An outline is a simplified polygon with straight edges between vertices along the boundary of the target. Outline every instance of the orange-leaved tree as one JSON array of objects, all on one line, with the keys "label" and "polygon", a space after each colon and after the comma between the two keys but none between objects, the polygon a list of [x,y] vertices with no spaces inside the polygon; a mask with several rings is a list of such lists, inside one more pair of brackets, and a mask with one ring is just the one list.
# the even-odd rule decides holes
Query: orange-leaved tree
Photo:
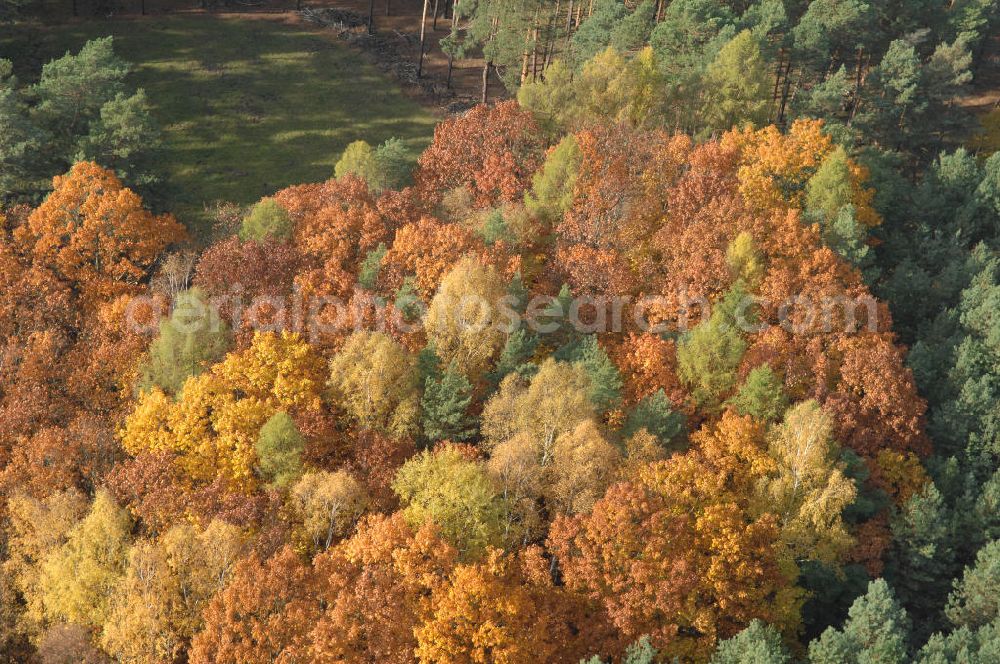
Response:
[{"label": "orange-leaved tree", "polygon": [[420,157],[414,179],[417,189],[427,201],[440,201],[444,192],[461,187],[467,188],[481,207],[494,205],[502,201],[513,201],[521,198],[542,159],[544,146],[540,131],[531,114],[521,109],[515,101],[507,101],[493,106],[479,105],[460,117],[445,120],[436,127],[434,141]]},{"label": "orange-leaved tree", "polygon": [[77,285],[87,301],[93,304],[102,299],[133,292],[148,274],[154,262],[166,247],[185,238],[184,228],[170,215],[155,216],[146,210],[140,197],[121,183],[114,173],[91,162],[79,162],[65,175],[53,179],[54,190],[17,231],[17,238],[29,248],[34,260],[51,267],[61,276]]}]

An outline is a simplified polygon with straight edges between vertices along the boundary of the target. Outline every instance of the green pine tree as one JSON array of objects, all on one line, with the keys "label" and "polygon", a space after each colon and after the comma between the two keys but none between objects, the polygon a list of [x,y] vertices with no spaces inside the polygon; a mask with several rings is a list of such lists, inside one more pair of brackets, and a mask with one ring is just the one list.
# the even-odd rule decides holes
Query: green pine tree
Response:
[{"label": "green pine tree", "polygon": [[45,137],[41,131],[29,120],[27,108],[17,88],[17,80],[13,75],[13,66],[11,61],[0,59],[0,202],[26,199],[46,186],[36,172],[36,155],[40,148]]},{"label": "green pine tree", "polygon": [[406,186],[410,181],[414,156],[410,149],[405,146],[401,139],[392,136],[375,149],[374,157],[376,178],[373,188],[377,191],[390,190],[399,190]]},{"label": "green pine tree", "polygon": [[973,629],[995,622],[1000,616],[1000,540],[992,540],[977,553],[975,564],[966,568],[961,579],[955,579],[954,589],[949,597],[945,611],[950,622],[957,627],[967,627]]},{"label": "green pine tree", "polygon": [[492,385],[497,386],[507,375],[516,372],[527,378],[531,377],[537,369],[537,365],[530,362],[539,344],[539,337],[522,326],[509,335],[499,356],[494,370],[487,375]]},{"label": "green pine tree", "polygon": [[151,192],[150,187],[161,179],[155,167],[161,145],[159,128],[153,119],[145,92],[141,89],[131,96],[120,93],[101,107],[99,117],[91,123],[88,134],[81,139],[76,159],[94,161],[107,168],[114,170],[121,179],[138,187],[144,192]]},{"label": "green pine tree", "polygon": [[418,383],[422,385],[428,380],[439,380],[443,375],[440,358],[432,344],[428,344],[418,352],[417,359],[417,367]]},{"label": "green pine tree", "polygon": [[888,584],[882,579],[876,579],[869,584],[867,593],[854,602],[849,611],[847,620],[840,631],[830,627],[820,637],[809,644],[809,660],[811,664],[859,664],[866,662],[885,664],[903,664],[909,661],[907,645],[910,631],[910,620],[905,610],[900,606]]},{"label": "green pine tree", "polygon": [[401,313],[404,319],[409,322],[416,320],[421,314],[424,307],[424,303],[420,298],[414,285],[412,275],[404,278],[403,283],[397,291],[394,298],[394,308]]},{"label": "green pine tree", "polygon": [[755,419],[766,422],[776,422],[780,420],[789,404],[789,400],[786,394],[781,380],[766,363],[752,370],[738,392],[728,403],[741,415],[752,415]]},{"label": "green pine tree", "polygon": [[710,660],[710,664],[785,664],[792,660],[782,641],[781,634],[773,627],[758,620],[753,620],[750,625],[733,637],[719,642],[716,650]]},{"label": "green pine tree", "polygon": [[664,9],[662,19],[655,27],[650,38],[650,43],[662,68],[669,87],[675,91],[674,100],[680,104],[692,104],[697,102],[697,95],[701,88],[699,82],[709,64],[715,59],[722,47],[734,37],[738,18],[726,3],[710,2],[703,0],[673,0]]},{"label": "green pine tree", "polygon": [[939,633],[932,636],[914,659],[915,664],[985,664],[1000,661],[1000,622],[995,622],[973,630],[964,626],[946,635]]},{"label": "green pine tree", "polygon": [[502,209],[496,209],[489,212],[478,230],[478,234],[487,245],[492,245],[499,240],[504,240],[508,245],[512,244],[513,237],[509,227],[505,220]]},{"label": "green pine tree", "polygon": [[69,53],[44,65],[38,82],[29,88],[27,96],[35,102],[30,110],[30,120],[46,135],[37,156],[39,175],[44,179],[66,171],[79,159],[90,159],[117,172],[127,184],[145,194],[156,194],[148,187],[160,179],[156,168],[160,134],[143,91],[130,92],[124,82],[131,67],[114,53],[113,40],[111,36],[88,41],[77,54]]},{"label": "green pine tree", "polygon": [[[501,77],[508,90],[515,91],[521,83],[523,57],[526,50],[530,52],[535,46],[534,31],[539,17],[551,11],[547,0],[476,0],[476,2],[458,2],[459,15],[468,17],[465,27],[465,38],[456,52],[468,52],[476,47],[480,48],[488,66],[492,67]],[[451,44],[457,44],[457,40],[451,40]]]},{"label": "green pine tree", "polygon": [[642,0],[633,11],[618,22],[611,31],[609,45],[617,51],[624,53],[639,50],[648,43],[651,32],[655,24],[655,15],[658,3],[654,0]]},{"label": "green pine tree", "polygon": [[920,493],[916,493],[892,521],[893,545],[886,564],[886,577],[896,590],[901,602],[911,614],[921,617],[919,623],[914,626],[919,642],[943,626],[943,610],[950,587],[951,580],[957,571],[955,563],[951,519],[942,495],[933,483],[928,483]]},{"label": "green pine tree", "polygon": [[654,436],[665,449],[677,449],[682,445],[686,431],[686,419],[683,413],[674,410],[673,405],[662,388],[652,394],[640,400],[630,411],[621,432],[623,437],[627,439],[643,428]]},{"label": "green pine tree", "polygon": [[71,165],[78,150],[78,140],[89,133],[90,124],[99,119],[102,107],[125,91],[124,79],[131,67],[114,53],[113,38],[109,36],[88,41],[75,56],[67,52],[63,57],[52,61],[43,66],[39,82],[31,88],[32,96],[39,101],[32,111],[35,121],[51,133],[52,139],[48,145],[49,154],[64,166]]},{"label": "green pine tree", "polygon": [[573,59],[578,68],[598,54],[607,49],[611,42],[615,30],[629,16],[629,12],[622,0],[596,0],[593,5],[593,10],[587,19],[582,22],[572,37],[571,44]]},{"label": "green pine tree", "polygon": [[387,252],[387,248],[385,243],[380,243],[377,247],[369,252],[365,257],[360,266],[358,277],[358,282],[364,289],[373,290],[377,284],[383,258]]},{"label": "green pine tree", "polygon": [[476,434],[475,420],[467,413],[472,400],[472,385],[461,372],[450,367],[439,379],[428,377],[425,382],[425,389],[421,400],[422,420],[422,429],[425,437],[430,441],[449,440],[455,442],[468,440]]},{"label": "green pine tree", "polygon": [[596,335],[586,335],[558,349],[553,356],[556,360],[578,364],[584,368],[590,380],[589,394],[591,401],[600,412],[605,412],[618,406],[621,401],[622,380],[617,368],[604,350],[599,344]]}]

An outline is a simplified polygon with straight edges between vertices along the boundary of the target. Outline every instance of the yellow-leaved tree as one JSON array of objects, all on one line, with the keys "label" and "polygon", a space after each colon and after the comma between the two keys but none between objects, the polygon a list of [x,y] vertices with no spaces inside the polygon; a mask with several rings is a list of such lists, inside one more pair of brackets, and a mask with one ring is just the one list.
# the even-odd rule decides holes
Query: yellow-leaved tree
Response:
[{"label": "yellow-leaved tree", "polygon": [[64,546],[72,529],[87,512],[88,505],[85,496],[74,489],[51,493],[43,501],[19,494],[10,498],[7,503],[8,526],[6,547],[8,555],[1,568],[4,576],[13,580],[14,587],[24,599],[26,606],[18,625],[21,632],[36,638],[42,631],[45,621],[45,609],[39,580],[42,574],[42,567],[48,556]]},{"label": "yellow-leaved tree", "polygon": [[120,663],[143,664],[174,660],[185,652],[193,636],[203,625],[202,611],[214,594],[226,586],[231,570],[244,552],[246,538],[239,528],[221,521],[213,521],[204,529],[191,524],[175,525],[158,539],[137,542],[130,552],[128,569],[116,587],[100,637],[102,647]]},{"label": "yellow-leaved tree", "polygon": [[553,456],[556,440],[561,434],[570,432],[582,421],[596,418],[595,409],[589,397],[590,383],[586,370],[579,366],[550,359],[542,364],[529,383],[518,374],[512,374],[504,379],[498,391],[484,407],[481,428],[486,447],[490,449],[520,434],[527,434],[536,446],[541,465],[546,466]]},{"label": "yellow-leaved tree", "polygon": [[66,622],[95,627],[102,625],[107,617],[111,597],[127,566],[131,540],[132,520],[126,511],[119,507],[108,492],[99,490],[88,514],[70,530],[65,543],[48,554],[40,567],[39,586],[46,619],[52,622]]},{"label": "yellow-leaved tree", "polygon": [[763,428],[750,418],[725,413],[719,422],[705,426],[692,437],[692,449],[640,468],[633,479],[612,485],[587,514],[556,518],[549,535],[548,545],[557,557],[567,586],[603,604],[622,635],[632,640],[647,634],[663,656],[688,661],[707,661],[719,639],[734,635],[757,617],[793,633],[798,627],[801,592],[792,585],[797,570],[786,570],[779,543],[780,529],[775,514],[758,513],[753,488],[774,467],[764,448]]},{"label": "yellow-leaved tree", "polygon": [[492,266],[484,265],[474,257],[465,257],[443,279],[429,307],[424,324],[428,340],[432,343],[444,367],[452,364],[474,382],[488,369],[493,358],[500,350],[505,340],[505,334],[502,328],[504,321],[500,305],[506,294],[506,286],[501,276]]},{"label": "yellow-leaved tree", "polygon": [[419,422],[419,404],[418,377],[415,358],[405,348],[382,332],[359,331],[352,334],[330,362],[330,376],[328,384],[332,401],[339,406],[362,427],[398,436],[415,433]]},{"label": "yellow-leaved tree", "polygon": [[[738,150],[738,175],[740,190],[745,200],[751,207],[761,211],[799,209],[805,209],[808,181],[837,150],[830,136],[823,131],[823,120],[795,120],[788,132],[782,133],[774,125],[757,130],[750,129],[736,130],[726,133],[721,142],[725,147]],[[847,195],[855,210],[855,218],[867,228],[881,224],[881,218],[872,206],[874,190],[866,186],[869,175],[867,169],[847,158],[846,169],[848,174]]]},{"label": "yellow-leaved tree", "polygon": [[190,479],[197,482],[210,482],[221,475],[236,487],[250,488],[255,485],[256,445],[260,430],[278,411],[299,412],[319,409],[325,372],[322,359],[298,334],[284,332],[279,334],[258,332],[249,348],[237,353],[232,353],[206,373],[188,379],[175,402],[157,388],[142,395],[136,407],[126,420],[121,436],[123,446],[131,455],[146,451],[169,451],[176,455],[181,468]]},{"label": "yellow-leaved tree", "polygon": [[291,502],[296,515],[301,523],[301,535],[314,552],[325,551],[339,538],[348,535],[367,507],[369,501],[364,486],[344,470],[334,472],[318,471],[305,473],[293,487],[291,493]]},{"label": "yellow-leaved tree", "polygon": [[854,543],[842,519],[842,511],[854,501],[857,492],[853,481],[845,476],[839,446],[833,438],[833,422],[816,401],[809,400],[795,405],[786,414],[783,422],[770,435],[769,451],[776,464],[775,472],[763,484],[763,498],[780,519],[782,530],[781,539],[796,560],[816,559],[829,564],[836,563]]},{"label": "yellow-leaved tree", "polygon": [[432,451],[427,450],[413,457],[399,469],[392,487],[400,499],[406,521],[415,529],[430,521],[440,529],[442,537],[454,545],[464,560],[475,560],[482,556],[490,546],[500,546],[503,542],[509,505],[498,491],[487,472],[484,463],[470,457],[465,448],[453,445],[443,445]]},{"label": "yellow-leaved tree", "polygon": [[549,502],[561,513],[572,514],[588,512],[613,480],[620,463],[620,454],[615,446],[607,441],[594,420],[582,420],[572,432],[564,433],[556,439],[548,489]]}]

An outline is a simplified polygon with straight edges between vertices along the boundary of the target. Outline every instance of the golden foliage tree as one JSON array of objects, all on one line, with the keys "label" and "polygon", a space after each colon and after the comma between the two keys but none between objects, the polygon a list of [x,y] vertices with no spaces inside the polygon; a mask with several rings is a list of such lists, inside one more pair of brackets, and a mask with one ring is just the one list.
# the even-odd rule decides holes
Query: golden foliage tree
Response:
[{"label": "golden foliage tree", "polygon": [[424,324],[427,336],[446,367],[454,363],[456,369],[475,381],[485,372],[494,356],[500,351],[505,339],[502,327],[505,321],[500,308],[502,299],[506,296],[506,285],[496,270],[471,257],[463,259],[443,278],[427,312]]},{"label": "golden foliage tree", "polygon": [[202,627],[202,611],[214,595],[226,586],[232,569],[242,555],[246,538],[239,528],[221,521],[213,521],[204,530],[191,524],[178,525],[165,532],[159,539],[137,542],[130,551],[128,569],[119,583],[111,600],[107,619],[102,628],[100,639],[102,647],[118,661],[136,664],[149,664],[172,660],[185,653],[193,636]]},{"label": "golden foliage tree", "polygon": [[42,563],[38,582],[45,614],[48,619],[98,627],[104,623],[108,615],[113,592],[126,570],[131,542],[132,521],[127,512],[119,507],[108,492],[101,490],[96,495],[87,515],[68,532],[66,542],[59,548],[49,552]]},{"label": "golden foliage tree", "polygon": [[311,633],[310,661],[325,664],[343,663],[360,664],[374,661],[404,664],[412,663],[416,646],[415,629],[425,620],[429,610],[429,597],[445,582],[456,562],[457,550],[441,538],[436,525],[428,522],[415,529],[408,526],[402,514],[390,516],[376,514],[365,518],[352,537],[318,556],[315,563],[319,584],[318,595],[326,607]]},{"label": "golden foliage tree", "polygon": [[336,472],[314,471],[305,473],[291,489],[291,501],[296,514],[301,521],[304,538],[311,543],[313,552],[327,550],[337,538],[346,536],[368,506],[368,497],[364,487],[347,472],[341,470]]},{"label": "golden foliage tree", "polygon": [[663,654],[685,658],[706,659],[719,639],[734,635],[755,617],[794,630],[798,620],[798,594],[789,582],[795,575],[785,568],[776,545],[781,534],[777,518],[771,513],[758,514],[752,489],[773,466],[763,447],[763,431],[749,419],[726,415],[718,425],[702,430],[694,437],[692,451],[640,468],[637,479],[612,486],[587,515],[556,519],[547,542],[557,555],[568,585],[602,603],[616,626],[630,640],[647,633]]},{"label": "golden foliage tree", "polygon": [[44,596],[40,582],[42,575],[42,567],[49,556],[64,546],[72,529],[86,513],[88,505],[84,496],[74,489],[50,493],[43,501],[20,494],[12,496],[7,502],[7,516],[10,522],[7,532],[7,557],[3,562],[2,569],[4,577],[11,580],[25,602],[25,608],[19,619],[19,631],[37,637],[45,622]]},{"label": "golden foliage tree", "polygon": [[581,602],[545,580],[548,572],[543,569],[530,570],[532,551],[524,556],[506,556],[498,550],[491,550],[481,563],[456,566],[446,584],[439,585],[431,597],[428,617],[415,631],[417,642],[415,653],[419,661],[482,664],[501,662],[513,664],[540,662],[579,662],[588,649],[601,646],[601,628],[589,622],[574,625],[584,616],[572,614]]},{"label": "golden foliage tree", "polygon": [[417,528],[429,520],[439,528],[443,537],[455,546],[464,559],[473,560],[483,555],[488,547],[502,544],[508,505],[497,491],[486,470],[483,462],[471,458],[456,445],[443,445],[432,451],[426,450],[405,463],[398,472],[393,487],[402,504],[402,513],[411,527]]},{"label": "golden foliage tree", "polygon": [[311,568],[303,563],[290,547],[286,547],[264,561],[255,551],[235,565],[225,589],[215,595],[204,610],[204,627],[193,639],[188,660],[194,664],[214,664],[222,661],[237,664],[256,664],[263,661],[288,662],[304,661],[309,643],[308,636],[321,611],[315,596],[316,582]]},{"label": "golden foliage tree", "polygon": [[816,402],[810,400],[795,405],[786,414],[783,423],[775,429],[770,439],[769,450],[776,463],[776,472],[767,481],[763,496],[770,507],[781,519],[783,540],[796,560],[815,559],[832,565],[840,560],[854,543],[842,518],[842,511],[855,500],[857,491],[852,480],[845,476],[839,457],[841,450],[833,438],[833,426],[830,416],[822,411]]},{"label": "golden foliage tree", "polygon": [[328,384],[332,401],[339,406],[360,426],[398,436],[416,433],[419,420],[419,405],[418,378],[415,358],[407,350],[384,333],[362,331],[353,333],[330,362],[330,376]]},{"label": "golden foliage tree", "polygon": [[256,444],[260,429],[279,410],[295,412],[319,408],[323,381],[323,363],[313,349],[296,334],[289,333],[256,335],[250,347],[241,352],[231,354],[209,371],[186,381],[179,400],[173,402],[157,388],[142,395],[134,410],[126,419],[122,434],[122,446],[133,455],[146,451],[174,453],[180,466],[191,480],[205,482],[221,477],[239,487],[252,487],[256,482],[253,471],[256,460]]},{"label": "golden foliage tree", "polygon": [[498,391],[484,407],[482,419],[482,432],[489,449],[520,434],[526,434],[537,449],[541,465],[547,465],[553,456],[556,440],[561,434],[571,432],[581,421],[595,418],[596,414],[589,396],[590,382],[585,370],[578,366],[549,359],[545,361],[529,382],[514,373],[503,380]]}]

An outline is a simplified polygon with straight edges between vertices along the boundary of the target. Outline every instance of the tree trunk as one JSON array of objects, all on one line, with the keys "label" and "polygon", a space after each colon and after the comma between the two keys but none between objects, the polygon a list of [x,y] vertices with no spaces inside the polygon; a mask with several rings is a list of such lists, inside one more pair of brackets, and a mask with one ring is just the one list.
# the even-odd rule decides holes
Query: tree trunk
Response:
[{"label": "tree trunk", "polygon": [[[457,21],[457,8],[459,0],[453,0],[450,23],[450,36],[453,42],[458,30]],[[451,89],[451,84],[454,61],[454,55],[450,51],[448,54],[448,65],[446,81],[446,88]]]},{"label": "tree trunk", "polygon": [[860,92],[864,78],[862,74],[862,66],[864,50],[862,47],[859,47],[857,53],[857,62],[855,87],[850,114],[846,125],[850,127],[852,123],[860,104]]},{"label": "tree trunk", "polygon": [[481,103],[485,104],[488,100],[489,74],[490,67],[494,64],[488,55],[490,47],[497,34],[499,22],[499,17],[492,18],[491,27],[488,39],[483,43],[483,50],[484,66],[483,70]]},{"label": "tree trunk", "polygon": [[[790,86],[790,92],[787,97],[785,109],[792,106],[796,95],[801,85],[804,75],[801,70],[794,85],[786,84]],[[785,124],[784,112],[782,118],[782,126],[786,125]]]},{"label": "tree trunk", "polygon": [[391,0],[386,0],[385,11],[385,16],[390,16],[390,8]]},{"label": "tree trunk", "polygon": [[539,30],[537,25],[534,30],[534,37],[532,51],[530,69],[531,67],[531,78],[533,82],[537,79],[538,57],[538,46]]},{"label": "tree trunk", "polygon": [[775,112],[775,120],[777,119],[777,115],[780,105],[779,94],[781,90],[782,75],[784,68],[784,49],[779,49],[777,57],[777,64],[775,72],[775,81],[772,93],[772,107]]},{"label": "tree trunk", "polygon": [[554,49],[557,34],[561,0],[556,0],[552,17],[550,19],[547,28],[546,40],[542,65],[542,73],[548,68],[551,56]]},{"label": "tree trunk", "polygon": [[419,44],[420,50],[417,73],[418,80],[422,74],[422,67],[424,56],[426,29],[426,17],[430,0],[424,0],[423,4],[420,33],[420,40]]},{"label": "tree trunk", "polygon": [[78,11],[77,0],[72,0],[72,14],[74,17],[78,16]]},{"label": "tree trunk", "polygon": [[439,0],[435,0],[434,3],[432,25],[432,30],[437,31],[437,24],[439,9]]},{"label": "tree trunk", "polygon": [[369,36],[370,35],[374,34],[374,0],[369,0],[368,22],[367,28]]},{"label": "tree trunk", "polygon": [[573,24],[573,20],[574,0],[569,0],[568,6],[566,26],[566,43],[569,44],[572,33]]},{"label": "tree trunk", "polygon": [[790,76],[792,67],[792,54],[789,52],[788,60],[785,68],[784,83],[780,104],[777,116],[777,124],[783,125],[785,113],[789,96],[789,92],[791,84],[791,80]]},{"label": "tree trunk", "polygon": [[526,32],[524,49],[522,55],[522,64],[520,78],[521,84],[524,84],[528,77],[530,57],[534,49],[533,40],[534,28],[537,24],[538,14],[536,10],[532,23],[528,28]]},{"label": "tree trunk", "polygon": [[482,72],[482,80],[481,103],[486,104],[488,99],[489,74],[489,70],[492,64],[489,60],[486,60]]}]

